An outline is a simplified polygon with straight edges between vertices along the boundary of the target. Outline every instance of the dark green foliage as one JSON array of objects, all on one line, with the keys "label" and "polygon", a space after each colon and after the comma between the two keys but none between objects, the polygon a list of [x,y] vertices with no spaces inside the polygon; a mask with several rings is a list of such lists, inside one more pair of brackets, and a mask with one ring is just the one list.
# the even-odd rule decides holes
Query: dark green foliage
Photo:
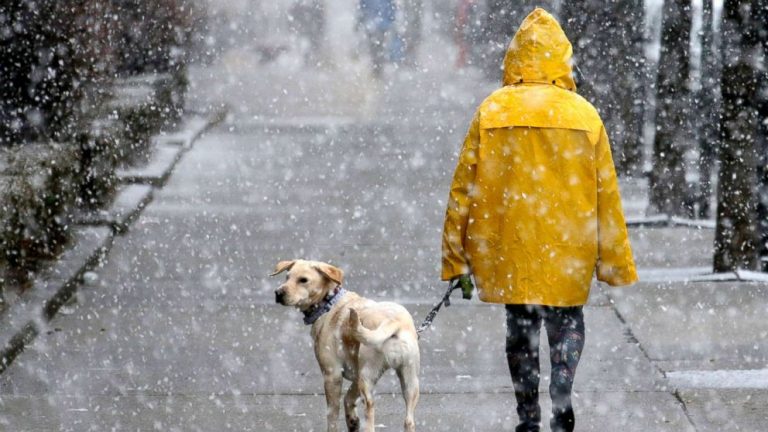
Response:
[{"label": "dark green foliage", "polygon": [[23,174],[19,173],[4,178],[2,194],[2,224],[0,232],[0,247],[2,251],[2,256],[0,256],[3,282],[1,287],[10,286],[19,286],[24,288],[29,286],[32,257],[30,257],[36,238],[35,234],[37,225],[35,220],[36,210],[42,206],[39,195],[35,193],[29,173],[25,172]]},{"label": "dark green foliage", "polygon": [[92,99],[98,96],[97,87],[108,79],[110,62],[109,31],[105,21],[108,10],[100,0],[6,0],[0,7],[0,69],[0,142],[4,144],[17,144],[23,141],[43,141],[48,139],[66,141],[90,113],[82,107],[92,105]]},{"label": "dark green foliage", "polygon": [[195,0],[111,0],[119,28],[116,47],[118,55],[117,71],[122,76],[149,73],[157,73],[176,72],[185,66],[198,43],[200,30],[199,25],[205,16]]},{"label": "dark green foliage", "polygon": [[199,35],[205,16],[195,0],[8,0],[0,4],[0,92],[0,144],[18,144],[28,141],[47,141],[66,142],[79,133],[96,117],[101,115],[101,101],[108,91],[109,81],[116,72],[123,76],[147,73],[167,73],[183,75],[192,52],[203,38]]},{"label": "dark green foliage", "polygon": [[141,163],[146,162],[149,156],[151,140],[152,135],[159,131],[162,124],[162,118],[160,112],[155,104],[149,102],[142,105],[125,108],[119,111],[119,119],[123,126],[123,131],[125,140],[118,149],[118,157],[122,163],[129,165],[137,165]]},{"label": "dark green foliage", "polygon": [[[182,114],[187,83],[186,70],[193,49],[203,39],[199,32],[205,16],[194,0],[6,0],[0,6],[0,146],[6,148],[0,157],[0,266],[4,285],[26,286],[39,261],[55,257],[69,239],[73,209],[92,210],[109,203],[116,187],[116,168],[122,164],[139,162],[149,157],[151,136],[163,128],[175,127]],[[125,97],[113,85],[117,73],[121,82],[139,73],[148,90],[140,98]]]},{"label": "dark green foliage", "polygon": [[26,278],[39,260],[51,258],[58,254],[69,238],[70,226],[70,216],[75,203],[76,191],[72,186],[77,172],[77,151],[73,146],[56,144],[30,144],[2,154],[7,164],[2,173],[2,188],[0,192],[0,202],[3,206],[0,218],[0,243],[3,254],[0,258],[0,267],[4,268],[6,283],[23,286],[28,282]]},{"label": "dark green foliage", "polygon": [[182,68],[169,75],[163,76],[153,84],[156,104],[161,107],[160,114],[163,129],[171,128],[178,123],[183,112],[185,100],[185,96],[189,83],[186,72],[186,68]]},{"label": "dark green foliage", "polygon": [[79,154],[78,160],[79,164],[75,182],[77,194],[76,206],[86,210],[92,210],[107,205],[111,200],[117,184],[116,169],[120,160],[117,153],[118,145],[124,140],[122,124],[111,119],[100,121],[93,123],[88,133],[81,133],[77,138]]}]

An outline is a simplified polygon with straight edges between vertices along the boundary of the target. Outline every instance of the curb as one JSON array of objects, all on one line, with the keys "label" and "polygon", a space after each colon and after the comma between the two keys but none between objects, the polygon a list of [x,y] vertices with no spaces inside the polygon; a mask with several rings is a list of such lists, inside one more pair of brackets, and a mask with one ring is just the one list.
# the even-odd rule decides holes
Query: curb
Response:
[{"label": "curb", "polygon": [[110,229],[103,227],[76,228],[74,235],[73,247],[66,250],[59,259],[47,270],[47,277],[39,278],[23,299],[16,303],[0,317],[0,337],[4,346],[0,352],[0,373],[2,373],[23,350],[41,332],[62,306],[76,291],[82,279],[83,274],[99,265],[113,244],[114,235]]},{"label": "curb", "polygon": [[702,229],[716,229],[716,221],[707,219],[690,219],[671,216],[664,214],[645,217],[626,217],[626,223],[627,227],[659,228],[670,227],[688,227]]},{"label": "curb", "polygon": [[159,143],[155,145],[153,157],[146,166],[138,168],[121,169],[116,172],[119,183],[140,184],[148,184],[154,186],[163,186],[166,182],[175,166],[181,158],[183,153],[184,148],[177,145],[166,143]]},{"label": "curb", "polygon": [[[305,117],[279,118],[259,118],[247,123],[247,129],[256,129],[268,133],[323,133],[332,130],[342,133],[346,132],[359,125],[354,118],[345,116],[303,116]],[[385,125],[377,125],[382,128],[389,126]],[[376,127],[376,125],[367,127]]]},{"label": "curb", "polygon": [[181,132],[157,137],[159,145],[169,146],[171,142],[176,143],[177,152],[173,162],[164,166],[162,171],[153,166],[153,174],[160,174],[163,180],[158,183],[155,177],[138,175],[140,169],[135,169],[131,177],[120,177],[122,184],[114,203],[105,211],[95,214],[81,215],[74,230],[72,246],[63,252],[57,260],[43,270],[30,289],[0,317],[0,374],[4,373],[19,354],[43,331],[59,310],[76,292],[81,285],[84,274],[100,265],[105,261],[117,235],[125,233],[129,226],[152,200],[154,189],[162,187],[181,157],[203,133],[218,124],[225,118],[227,109],[223,108],[204,118],[197,116],[187,120]]},{"label": "curb", "polygon": [[108,209],[98,211],[79,215],[75,222],[77,225],[86,226],[107,226],[111,227],[115,234],[121,234],[126,232],[129,226],[152,199],[153,197],[153,187],[149,185],[135,184],[128,184],[119,186],[114,200]]}]

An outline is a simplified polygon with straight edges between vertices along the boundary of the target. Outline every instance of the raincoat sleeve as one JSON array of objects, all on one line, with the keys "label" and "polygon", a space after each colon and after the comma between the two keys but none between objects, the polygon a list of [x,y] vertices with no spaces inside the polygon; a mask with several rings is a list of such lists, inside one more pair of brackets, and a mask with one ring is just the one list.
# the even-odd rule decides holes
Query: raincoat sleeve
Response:
[{"label": "raincoat sleeve", "polygon": [[597,279],[613,286],[627,285],[636,282],[638,279],[630,245],[622,207],[618,183],[607,134],[604,127],[601,127],[600,137],[596,147],[597,190],[598,246]]},{"label": "raincoat sleeve", "polygon": [[450,280],[461,275],[470,273],[470,264],[464,250],[464,242],[468,223],[469,207],[471,203],[471,192],[476,176],[477,151],[480,139],[479,114],[479,109],[473,119],[464,141],[451,186],[444,224],[442,244],[442,263],[441,280]]}]

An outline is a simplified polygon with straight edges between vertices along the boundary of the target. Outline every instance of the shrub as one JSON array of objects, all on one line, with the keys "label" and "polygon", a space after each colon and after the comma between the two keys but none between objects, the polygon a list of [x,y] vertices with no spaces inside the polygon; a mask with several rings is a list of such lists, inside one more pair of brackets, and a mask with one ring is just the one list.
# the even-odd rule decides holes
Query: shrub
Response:
[{"label": "shrub", "polygon": [[31,144],[4,152],[6,166],[3,172],[0,199],[2,210],[0,217],[0,244],[3,252],[0,259],[4,272],[6,283],[25,287],[28,283],[30,273],[41,259],[49,259],[56,256],[69,239],[72,213],[77,192],[72,187],[77,170],[77,151],[72,145],[49,144]]},{"label": "shrub", "polygon": [[204,22],[204,13],[196,0],[112,0],[112,6],[118,19],[119,28],[117,39],[118,60],[117,73],[123,76],[151,73],[172,73],[181,70],[188,64],[190,56],[201,39],[198,35],[201,31],[200,25]]},{"label": "shrub", "polygon": [[112,74],[112,66],[108,19],[109,5],[99,0],[6,0],[0,7],[0,80],[3,84],[0,88],[0,143],[13,144],[25,141],[67,141],[87,120],[102,95],[101,91]]},{"label": "shrub", "polygon": [[116,169],[120,161],[118,151],[120,144],[124,141],[122,124],[114,119],[110,118],[93,122],[87,132],[81,133],[77,139],[79,154],[78,158],[79,166],[76,172],[75,184],[78,196],[76,200],[78,207],[87,210],[91,210],[105,206],[112,200],[117,184]]},{"label": "shrub", "polygon": [[[0,181],[0,269],[5,283],[24,287],[29,284],[30,276],[40,261],[55,257],[69,238],[73,206],[95,208],[110,202],[116,184],[115,170],[120,163],[136,163],[147,157],[151,136],[162,128],[175,124],[181,116],[187,84],[186,71],[192,49],[204,39],[198,33],[205,17],[195,0],[5,0],[0,6]],[[129,81],[137,74],[140,97],[121,100],[121,88],[113,88],[114,77]]]},{"label": "shrub", "polygon": [[171,75],[166,75],[155,81],[154,88],[155,101],[161,109],[160,110],[161,124],[164,129],[170,128],[176,125],[180,120],[184,110],[185,96],[189,84],[185,67]]}]

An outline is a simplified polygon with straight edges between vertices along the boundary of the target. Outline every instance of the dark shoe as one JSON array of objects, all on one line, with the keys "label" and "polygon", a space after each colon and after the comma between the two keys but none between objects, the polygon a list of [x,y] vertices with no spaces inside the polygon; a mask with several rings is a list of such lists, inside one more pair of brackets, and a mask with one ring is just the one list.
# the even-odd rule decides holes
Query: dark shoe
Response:
[{"label": "dark shoe", "polygon": [[518,401],[524,401],[523,403],[519,403],[517,407],[517,411],[520,422],[520,424],[516,427],[515,432],[539,432],[541,423],[541,412],[540,407],[537,401],[538,397],[537,392],[520,392],[516,394]]},{"label": "dark shoe", "polygon": [[540,426],[536,424],[535,425],[525,424],[521,424],[516,427],[515,432],[540,432]]},{"label": "dark shoe", "polygon": [[573,432],[575,425],[575,418],[574,413],[572,409],[568,409],[558,413],[554,413],[550,423],[551,431],[554,432]]}]

